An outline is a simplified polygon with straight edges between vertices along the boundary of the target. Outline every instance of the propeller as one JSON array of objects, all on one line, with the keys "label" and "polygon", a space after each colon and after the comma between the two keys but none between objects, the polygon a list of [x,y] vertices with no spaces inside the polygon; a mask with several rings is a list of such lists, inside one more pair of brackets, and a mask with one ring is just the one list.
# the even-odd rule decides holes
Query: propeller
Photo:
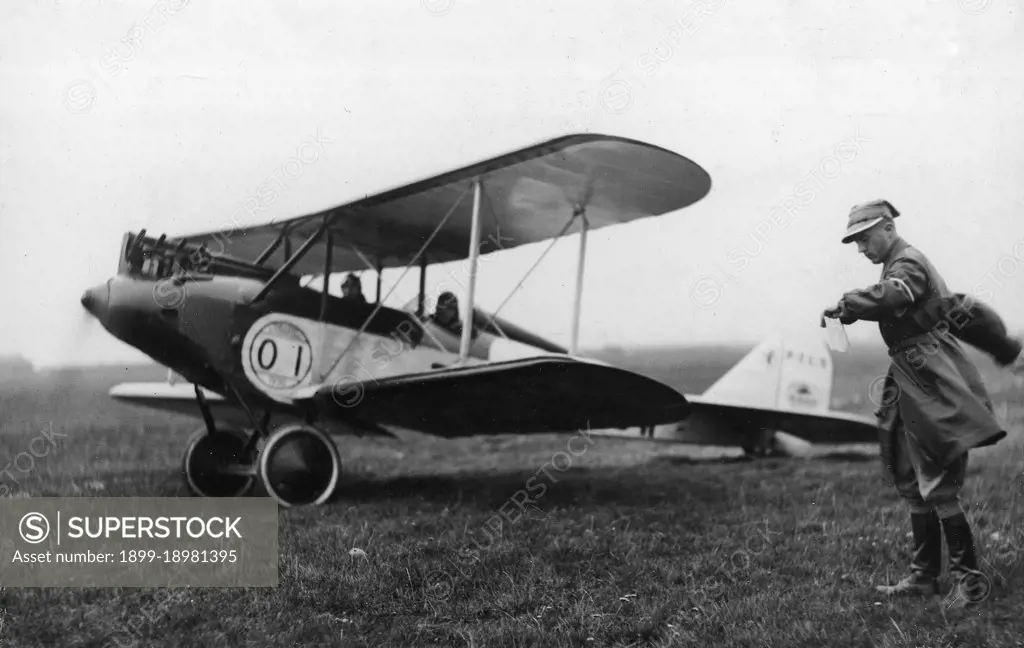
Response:
[{"label": "propeller", "polygon": [[73,316],[73,322],[68,334],[59,345],[59,356],[65,358],[73,357],[76,351],[85,348],[91,340],[105,332],[99,321],[80,304],[76,304],[70,308],[77,311],[77,315]]},{"label": "propeller", "polygon": [[[74,302],[64,310],[69,325],[52,340],[52,347],[56,354],[56,366],[44,370],[46,390],[50,392],[49,398],[59,403],[62,409],[75,410],[84,404],[79,394],[83,389],[83,382],[88,379],[77,369],[93,363],[88,359],[80,358],[81,350],[89,348],[91,343],[99,337],[103,330],[101,324],[79,304]],[[61,433],[70,434],[68,423],[59,423],[59,418],[54,420],[37,419],[33,424],[34,428],[48,424]],[[70,311],[77,310],[77,314]]]}]

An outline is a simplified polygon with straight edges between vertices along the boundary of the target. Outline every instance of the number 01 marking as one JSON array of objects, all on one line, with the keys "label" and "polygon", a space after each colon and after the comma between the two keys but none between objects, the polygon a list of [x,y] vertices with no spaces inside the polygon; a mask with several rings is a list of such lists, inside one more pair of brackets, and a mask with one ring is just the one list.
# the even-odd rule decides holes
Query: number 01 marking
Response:
[{"label": "number 01 marking", "polygon": [[249,355],[250,366],[259,380],[265,384],[274,388],[289,388],[298,384],[305,378],[311,367],[312,354],[310,345],[307,339],[298,328],[286,323],[275,323],[261,330],[254,338]]},{"label": "number 01 marking", "polygon": [[[271,371],[276,367],[279,354],[277,341],[272,338],[266,338],[261,343],[257,355],[258,364],[263,371]],[[298,377],[302,368],[303,353],[305,350],[304,346],[286,342],[285,345],[287,349],[295,351],[294,376]]]}]

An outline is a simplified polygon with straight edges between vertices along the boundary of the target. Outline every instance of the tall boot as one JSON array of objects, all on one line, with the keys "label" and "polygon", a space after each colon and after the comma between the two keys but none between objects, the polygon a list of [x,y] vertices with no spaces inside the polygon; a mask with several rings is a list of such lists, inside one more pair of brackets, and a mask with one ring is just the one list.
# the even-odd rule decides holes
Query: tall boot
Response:
[{"label": "tall boot", "polygon": [[913,556],[910,567],[911,574],[895,585],[881,585],[875,587],[877,591],[890,595],[921,595],[938,594],[938,579],[941,573],[942,561],[942,527],[937,513],[933,510],[926,513],[911,513],[911,523],[914,546]]},{"label": "tall boot", "polygon": [[951,583],[950,597],[954,597],[954,603],[961,605],[968,605],[979,602],[987,597],[990,587],[988,579],[978,568],[972,531],[968,520],[962,512],[941,521],[947,544],[949,556],[949,571]]}]

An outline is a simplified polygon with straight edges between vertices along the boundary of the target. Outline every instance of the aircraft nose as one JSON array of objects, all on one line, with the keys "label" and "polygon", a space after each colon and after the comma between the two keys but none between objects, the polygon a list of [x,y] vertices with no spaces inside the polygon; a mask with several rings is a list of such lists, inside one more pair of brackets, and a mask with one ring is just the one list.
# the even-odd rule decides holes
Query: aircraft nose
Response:
[{"label": "aircraft nose", "polygon": [[104,313],[107,307],[109,299],[109,285],[106,283],[85,290],[81,298],[81,305],[91,314],[102,321]]}]

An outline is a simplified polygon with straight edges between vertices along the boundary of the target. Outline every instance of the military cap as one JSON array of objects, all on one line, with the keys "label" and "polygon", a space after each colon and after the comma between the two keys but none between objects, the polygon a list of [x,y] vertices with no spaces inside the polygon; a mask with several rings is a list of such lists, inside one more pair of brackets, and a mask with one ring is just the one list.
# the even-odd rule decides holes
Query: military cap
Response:
[{"label": "military cap", "polygon": [[872,227],[886,219],[893,219],[899,216],[900,212],[890,203],[886,200],[877,200],[854,206],[851,210],[849,215],[846,233],[842,240],[843,244],[851,242],[856,235]]}]

